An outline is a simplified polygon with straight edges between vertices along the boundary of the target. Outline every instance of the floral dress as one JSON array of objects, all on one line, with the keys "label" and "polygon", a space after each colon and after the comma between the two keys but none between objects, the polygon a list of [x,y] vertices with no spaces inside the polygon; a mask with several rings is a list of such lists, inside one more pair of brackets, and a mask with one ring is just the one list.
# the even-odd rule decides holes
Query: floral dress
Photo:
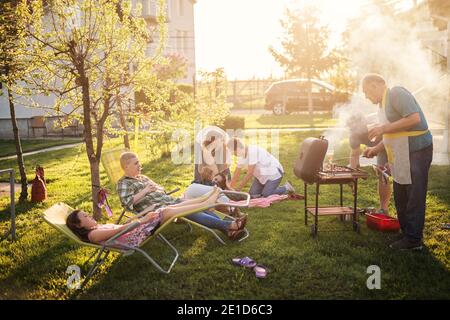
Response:
[{"label": "floral dress", "polygon": [[[156,210],[157,216],[149,222],[145,223],[122,235],[115,240],[119,245],[122,244],[133,247],[138,247],[146,239],[153,234],[160,225],[163,217],[162,213],[162,209]],[[105,224],[103,225],[99,225],[97,229],[101,229],[105,230],[116,229],[120,227],[120,225],[112,224]]]}]

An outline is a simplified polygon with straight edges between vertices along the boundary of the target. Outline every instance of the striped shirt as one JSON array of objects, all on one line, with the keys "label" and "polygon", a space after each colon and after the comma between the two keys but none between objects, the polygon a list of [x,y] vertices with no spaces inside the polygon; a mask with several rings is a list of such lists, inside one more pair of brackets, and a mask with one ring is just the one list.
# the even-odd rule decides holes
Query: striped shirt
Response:
[{"label": "striped shirt", "polygon": [[172,197],[161,191],[148,192],[138,203],[133,204],[133,197],[150,184],[153,183],[149,178],[143,175],[140,175],[135,178],[124,176],[117,182],[117,192],[123,207],[129,211],[138,213],[152,206],[156,211],[156,209],[181,202],[181,199]]}]

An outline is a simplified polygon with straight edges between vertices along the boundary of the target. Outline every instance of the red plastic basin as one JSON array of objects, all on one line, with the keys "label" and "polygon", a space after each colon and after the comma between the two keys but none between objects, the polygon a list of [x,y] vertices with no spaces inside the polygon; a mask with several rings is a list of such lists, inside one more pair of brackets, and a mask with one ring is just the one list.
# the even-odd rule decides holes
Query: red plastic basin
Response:
[{"label": "red plastic basin", "polygon": [[390,217],[383,214],[371,213],[367,213],[366,216],[366,223],[369,228],[381,231],[387,231],[394,232],[399,230],[400,226],[399,221],[395,218]]}]

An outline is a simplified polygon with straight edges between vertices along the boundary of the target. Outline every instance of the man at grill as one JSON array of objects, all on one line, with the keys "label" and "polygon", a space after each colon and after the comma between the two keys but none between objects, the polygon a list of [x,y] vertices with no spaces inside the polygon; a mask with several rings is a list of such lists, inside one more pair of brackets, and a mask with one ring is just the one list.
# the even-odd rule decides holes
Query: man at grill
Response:
[{"label": "man at grill", "polygon": [[382,140],[375,147],[369,147],[364,150],[364,155],[370,158],[378,154],[384,149],[387,153],[389,166],[394,180],[394,195],[395,205],[402,232],[402,238],[390,245],[391,248],[403,250],[415,249],[419,251],[422,247],[422,241],[425,216],[428,173],[432,161],[433,149],[432,136],[421,108],[412,94],[406,89],[402,87],[396,87],[388,88],[383,77],[377,74],[368,74],[363,78],[362,85],[365,97],[375,104],[379,104],[379,116],[382,122],[369,130],[369,140],[382,136]]},{"label": "man at grill", "polygon": [[[359,160],[361,153],[360,145],[362,144],[368,147],[373,147],[379,143],[381,139],[381,137],[377,140],[371,141],[368,137],[368,127],[370,120],[370,115],[366,117],[362,113],[353,115],[346,121],[350,132],[349,137],[349,143],[351,148],[350,159],[350,167],[354,169],[359,168]],[[388,215],[389,204],[392,192],[390,184],[388,180],[384,178],[382,174],[378,171],[385,167],[387,163],[387,157],[386,152],[383,148],[377,155],[377,161],[378,191],[380,203],[380,207],[377,211],[377,213]]]}]

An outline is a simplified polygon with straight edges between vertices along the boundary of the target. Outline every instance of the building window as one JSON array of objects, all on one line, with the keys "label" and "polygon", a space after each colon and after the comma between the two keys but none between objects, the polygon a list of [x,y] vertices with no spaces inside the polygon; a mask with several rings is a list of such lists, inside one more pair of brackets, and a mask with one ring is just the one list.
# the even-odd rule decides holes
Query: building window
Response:
[{"label": "building window", "polygon": [[184,16],[184,0],[178,0],[178,10],[179,16]]}]

